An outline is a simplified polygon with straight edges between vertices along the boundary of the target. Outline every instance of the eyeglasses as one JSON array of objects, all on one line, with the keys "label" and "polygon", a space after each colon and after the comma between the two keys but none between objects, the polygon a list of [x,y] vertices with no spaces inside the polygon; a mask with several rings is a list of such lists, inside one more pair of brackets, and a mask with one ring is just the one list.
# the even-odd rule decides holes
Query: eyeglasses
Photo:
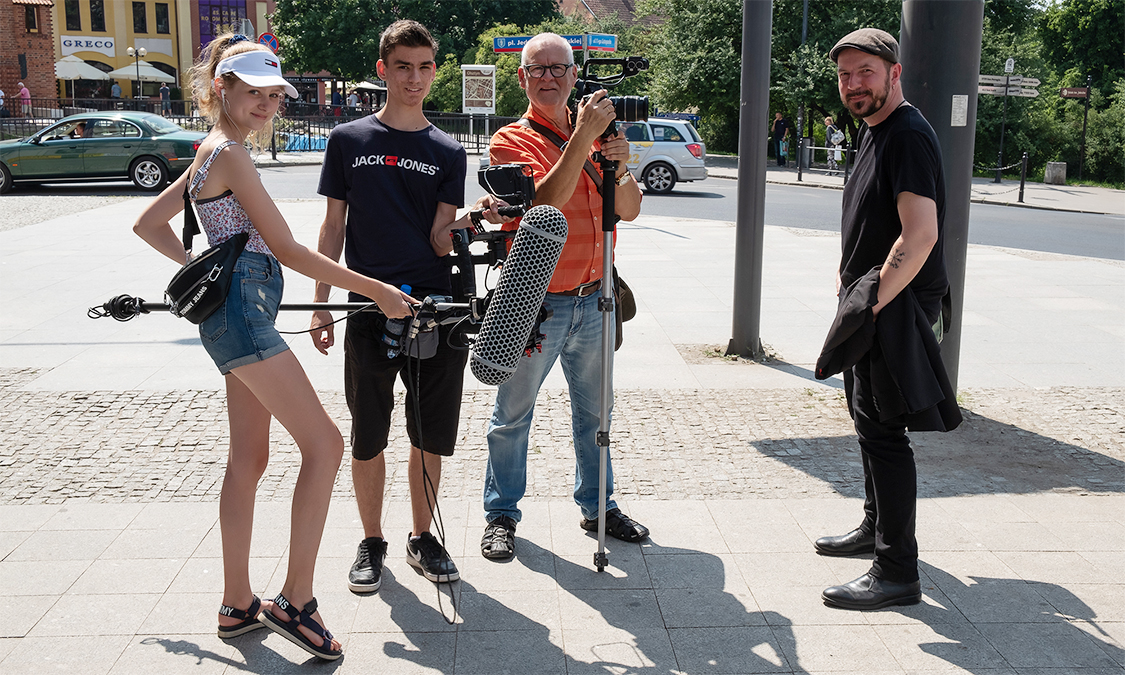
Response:
[{"label": "eyeglasses", "polygon": [[525,72],[533,78],[542,78],[548,70],[553,78],[558,78],[565,77],[567,70],[575,65],[571,63],[569,64],[554,64],[550,65],[528,64],[523,66]]}]

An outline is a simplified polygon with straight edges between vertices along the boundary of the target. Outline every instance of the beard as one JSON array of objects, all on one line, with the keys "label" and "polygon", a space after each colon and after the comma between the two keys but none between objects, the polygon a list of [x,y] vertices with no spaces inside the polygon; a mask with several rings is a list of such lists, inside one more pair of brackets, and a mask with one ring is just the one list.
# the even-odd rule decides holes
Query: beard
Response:
[{"label": "beard", "polygon": [[847,109],[856,117],[862,119],[875,114],[883,108],[890,93],[890,73],[888,68],[883,88],[879,91],[869,89],[851,93],[852,96],[866,96],[865,100],[851,100],[847,97],[842,97],[843,102]]}]

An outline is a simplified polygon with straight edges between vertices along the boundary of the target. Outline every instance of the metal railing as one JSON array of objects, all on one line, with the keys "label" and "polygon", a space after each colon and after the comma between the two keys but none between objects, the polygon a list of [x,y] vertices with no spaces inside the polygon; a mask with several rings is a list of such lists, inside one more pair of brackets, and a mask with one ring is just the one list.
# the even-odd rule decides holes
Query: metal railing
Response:
[{"label": "metal railing", "polygon": [[[19,101],[9,97],[5,103],[10,116],[6,117],[0,111],[0,139],[27,137],[64,117],[85,112],[128,110],[159,114],[188,130],[207,131],[210,125],[200,116],[191,100],[171,100],[166,111],[160,98],[123,99],[103,98],[55,98],[31,99],[25,111]],[[335,126],[364,117],[376,111],[370,106],[340,106],[311,104],[302,102],[288,102],[275,125],[274,152],[321,151],[325,149],[328,135]],[[429,120],[471,151],[480,152],[486,150],[492,132],[519,118],[426,111]]]}]

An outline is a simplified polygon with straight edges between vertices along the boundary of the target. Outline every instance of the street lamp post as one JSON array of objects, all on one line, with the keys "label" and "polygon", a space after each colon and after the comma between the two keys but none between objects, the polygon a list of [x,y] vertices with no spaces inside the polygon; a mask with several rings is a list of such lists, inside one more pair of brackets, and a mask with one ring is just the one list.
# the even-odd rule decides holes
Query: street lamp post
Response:
[{"label": "street lamp post", "polygon": [[147,54],[147,50],[143,47],[138,48],[130,47],[127,50],[127,54],[135,59],[135,62],[137,74],[137,84],[134,98],[141,98],[142,93],[139,66],[139,59]]}]

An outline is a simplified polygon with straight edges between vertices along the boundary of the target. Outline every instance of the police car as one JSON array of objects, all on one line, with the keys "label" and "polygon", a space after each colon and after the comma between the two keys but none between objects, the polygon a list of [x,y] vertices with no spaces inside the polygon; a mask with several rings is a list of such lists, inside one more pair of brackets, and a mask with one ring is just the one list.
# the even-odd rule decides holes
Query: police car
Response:
[{"label": "police car", "polygon": [[656,193],[669,193],[677,182],[699,181],[707,177],[705,144],[689,121],[653,117],[646,121],[619,123],[619,129],[630,143],[630,155],[627,164],[635,179],[649,191]]}]

